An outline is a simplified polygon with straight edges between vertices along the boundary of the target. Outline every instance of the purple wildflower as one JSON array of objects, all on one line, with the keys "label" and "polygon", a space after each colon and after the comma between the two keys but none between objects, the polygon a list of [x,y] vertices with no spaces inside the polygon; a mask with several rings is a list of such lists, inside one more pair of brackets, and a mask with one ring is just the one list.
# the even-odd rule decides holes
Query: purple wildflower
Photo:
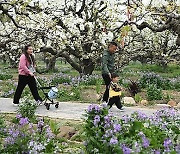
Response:
[{"label": "purple wildflower", "polygon": [[32,129],[33,127],[33,123],[29,123],[29,129]]},{"label": "purple wildflower", "polygon": [[94,106],[95,111],[99,112],[100,111],[100,107],[96,105],[95,108]]},{"label": "purple wildflower", "polygon": [[118,140],[117,139],[112,137],[110,140],[110,144],[114,144],[113,145],[118,143]]},{"label": "purple wildflower", "polygon": [[175,117],[176,117],[177,113],[178,114],[176,110],[173,108],[169,109],[171,108],[164,107],[166,108],[163,108],[159,110],[154,114],[156,116],[154,117],[162,118],[166,118],[171,119]]},{"label": "purple wildflower", "polygon": [[104,128],[109,128],[110,126],[109,122],[108,124],[107,122],[104,126]]},{"label": "purple wildflower", "polygon": [[111,121],[110,116],[108,116],[108,115],[104,117],[105,122],[108,123]]},{"label": "purple wildflower", "polygon": [[5,138],[4,142],[5,140],[5,144],[14,144],[15,141],[14,138],[13,138],[9,136],[6,138]]},{"label": "purple wildflower", "polygon": [[19,124],[21,125],[25,125],[29,123],[29,119],[27,117],[25,118],[20,118]]},{"label": "purple wildflower", "polygon": [[130,154],[132,150],[128,147],[123,144],[122,147],[123,154]]},{"label": "purple wildflower", "polygon": [[180,144],[175,147],[175,151],[179,154],[180,152]]},{"label": "purple wildflower", "polygon": [[103,103],[101,104],[102,108],[107,108],[107,103]]},{"label": "purple wildflower", "polygon": [[93,122],[95,126],[100,122],[100,116],[98,115],[97,114],[94,118],[94,122]]},{"label": "purple wildflower", "polygon": [[41,119],[42,120],[38,121],[37,127],[40,128],[42,128],[44,125],[44,121]]},{"label": "purple wildflower", "polygon": [[144,137],[145,136],[143,132],[139,132],[138,135],[142,137]]},{"label": "purple wildflower", "polygon": [[128,123],[129,120],[130,122],[129,116],[128,115],[124,115],[123,114],[122,119],[124,122],[124,123]]},{"label": "purple wildflower", "polygon": [[46,135],[50,140],[50,138],[54,138],[54,134],[52,132],[49,126],[46,126]]},{"label": "purple wildflower", "polygon": [[114,122],[110,119],[112,119],[112,117],[109,113],[108,115],[104,117],[105,124],[112,124]]},{"label": "purple wildflower", "polygon": [[145,113],[138,111],[137,110],[138,118],[141,120],[146,120],[148,117]]},{"label": "purple wildflower", "polygon": [[91,104],[88,108],[87,110],[88,112],[92,112],[94,109],[95,112],[99,112],[100,111],[100,107],[99,106],[95,104]]},{"label": "purple wildflower", "polygon": [[17,138],[20,133],[18,130],[16,130],[12,133],[12,137]]},{"label": "purple wildflower", "polygon": [[172,143],[171,139],[168,138],[164,140],[164,144],[163,144],[165,148],[169,148],[170,145],[171,147]]},{"label": "purple wildflower", "polygon": [[138,143],[139,142],[135,142],[134,144],[135,150],[135,152],[139,153],[140,151],[140,147]]},{"label": "purple wildflower", "polygon": [[104,137],[109,137],[113,135],[113,131],[110,129],[108,130],[106,130],[105,133]]},{"label": "purple wildflower", "polygon": [[160,150],[156,150],[155,149],[154,154],[160,154]]},{"label": "purple wildflower", "polygon": [[150,142],[149,141],[146,137],[142,137],[142,144],[144,148],[150,147],[149,146]]},{"label": "purple wildflower", "polygon": [[90,112],[91,112],[93,108],[92,109],[92,105],[89,105],[87,111]]},{"label": "purple wildflower", "polygon": [[16,117],[18,119],[19,119],[23,116],[21,114],[17,114]]},{"label": "purple wildflower", "polygon": [[37,154],[41,152],[42,152],[43,149],[44,151],[45,147],[42,143],[39,143],[35,141],[31,140],[28,145],[29,149],[32,149],[28,152],[31,154]]},{"label": "purple wildflower", "polygon": [[113,125],[114,129],[114,132],[119,132],[121,129],[121,125],[119,124],[115,124]]}]

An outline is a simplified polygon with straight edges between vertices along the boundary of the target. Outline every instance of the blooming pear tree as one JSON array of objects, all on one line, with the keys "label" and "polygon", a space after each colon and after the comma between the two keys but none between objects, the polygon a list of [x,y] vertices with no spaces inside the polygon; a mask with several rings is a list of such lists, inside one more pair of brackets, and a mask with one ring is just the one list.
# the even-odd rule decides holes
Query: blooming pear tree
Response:
[{"label": "blooming pear tree", "polygon": [[0,39],[0,56],[2,56],[4,60],[5,59],[9,59],[11,66],[16,66],[19,57],[22,51],[23,46],[28,43],[33,43],[31,44],[35,45],[39,43],[35,43],[39,40],[37,38],[39,37],[42,32],[42,29],[39,24],[39,23],[44,19],[39,17],[43,16],[39,13],[43,10],[39,7],[38,3],[33,2],[33,3],[27,0],[26,1],[8,0],[4,0],[0,2]]},{"label": "blooming pear tree", "polygon": [[117,19],[115,20],[122,23],[118,28],[113,29],[113,33],[119,37],[116,38],[124,47],[119,57],[117,55],[117,62],[119,67],[129,63],[129,61],[134,60],[138,60],[141,62],[149,62],[158,64],[162,66],[167,66],[168,63],[173,60],[174,61],[179,62],[180,50],[179,43],[179,29],[180,25],[179,10],[180,5],[178,1],[171,1],[167,0],[159,1],[154,0],[146,1],[133,1],[129,0],[124,3],[119,3],[118,0],[116,5],[120,5],[120,6],[124,5],[127,9],[126,14],[126,18],[122,21]]},{"label": "blooming pear tree", "polygon": [[35,48],[35,50],[44,54],[47,64],[47,70],[54,68],[57,57],[62,57],[75,69],[81,74],[91,74],[96,66],[99,64],[103,50],[107,47],[107,43],[113,40],[119,42],[119,51],[117,54],[117,66],[121,67],[133,60],[138,60],[142,62],[154,62],[165,66],[171,59],[179,56],[179,4],[177,0],[172,2],[168,0],[162,0],[163,4],[154,0],[145,1],[143,0],[139,1],[129,0],[120,1],[116,0],[111,1],[91,0],[56,1],[58,0],[49,1],[27,0],[23,1],[13,0],[3,0],[0,4],[0,14],[1,18],[0,33],[0,53],[3,59],[9,58],[12,63],[16,64],[22,48],[27,43],[31,43]]}]

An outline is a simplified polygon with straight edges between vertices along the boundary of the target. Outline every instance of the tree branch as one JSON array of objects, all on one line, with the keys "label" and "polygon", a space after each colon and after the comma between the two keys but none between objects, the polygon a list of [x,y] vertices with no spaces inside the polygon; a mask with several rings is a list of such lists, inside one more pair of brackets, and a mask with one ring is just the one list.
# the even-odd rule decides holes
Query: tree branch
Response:
[{"label": "tree branch", "polygon": [[0,34],[1,37],[10,37],[10,36],[15,30],[16,29],[13,30],[7,34],[3,35],[4,34]]},{"label": "tree branch", "polygon": [[128,21],[124,21],[126,22],[122,22],[124,23],[120,26],[112,30],[112,31],[117,32],[124,26],[128,25]]},{"label": "tree branch", "polygon": [[56,58],[59,57],[64,57],[70,65],[74,68],[80,73],[82,73],[82,71],[81,66],[72,59],[69,54],[67,49],[65,49],[61,52],[58,52],[53,49],[54,48],[48,47],[42,47],[41,49],[40,47],[40,52],[46,52],[51,53],[51,54],[56,56]]},{"label": "tree branch", "polygon": [[57,53],[58,52],[54,50],[50,47],[41,47],[40,50],[40,52],[48,52],[52,54],[52,55],[56,55]]},{"label": "tree branch", "polygon": [[158,28],[153,27],[149,24],[146,22],[142,22],[139,26],[138,24],[134,22],[130,22],[130,24],[135,24],[136,26],[139,30],[143,30],[144,28],[148,28],[155,32],[161,32],[165,30],[170,28],[170,26],[171,25],[167,24],[160,27],[156,27]]},{"label": "tree branch", "polygon": [[61,26],[63,29],[71,33],[68,28],[69,27],[66,27],[62,20],[58,17],[54,17],[53,20],[57,20],[57,25]]},{"label": "tree branch", "polygon": [[79,11],[75,13],[81,18],[83,18],[81,13],[82,13],[85,7],[85,0],[83,0],[82,3],[82,5]]},{"label": "tree branch", "polygon": [[172,13],[173,14],[160,13],[152,13],[151,15],[165,16],[171,18],[173,18],[179,20],[180,19],[180,15],[176,15]]},{"label": "tree branch", "polygon": [[6,14],[11,20],[17,28],[25,29],[25,27],[19,25],[15,20],[12,15],[9,14],[8,10],[4,8],[1,4],[0,2],[0,10],[2,10],[2,14]]},{"label": "tree branch", "polygon": [[65,58],[68,63],[75,69],[80,73],[82,73],[81,65],[80,65],[73,60],[68,53],[61,53],[60,56]]}]

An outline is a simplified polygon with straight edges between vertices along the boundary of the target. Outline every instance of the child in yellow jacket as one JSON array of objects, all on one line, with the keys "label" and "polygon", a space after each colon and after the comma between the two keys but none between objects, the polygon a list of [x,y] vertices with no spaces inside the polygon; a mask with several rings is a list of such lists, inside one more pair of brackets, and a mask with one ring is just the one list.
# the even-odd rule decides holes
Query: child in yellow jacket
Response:
[{"label": "child in yellow jacket", "polygon": [[109,87],[109,99],[108,104],[110,107],[111,108],[114,103],[116,105],[118,109],[122,110],[121,97],[120,99],[121,94],[121,90],[122,90],[118,83],[119,82],[119,78],[118,74],[114,73],[111,75],[111,81]]}]

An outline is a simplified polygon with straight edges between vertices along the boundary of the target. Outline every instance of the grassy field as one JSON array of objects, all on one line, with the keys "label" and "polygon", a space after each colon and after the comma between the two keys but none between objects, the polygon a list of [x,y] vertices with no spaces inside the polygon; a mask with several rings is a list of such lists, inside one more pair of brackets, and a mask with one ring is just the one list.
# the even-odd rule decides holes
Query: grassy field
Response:
[{"label": "grassy field", "polygon": [[[136,81],[141,78],[143,73],[146,72],[154,72],[154,73],[159,75],[165,79],[174,78],[179,78],[180,76],[180,66],[173,64],[169,64],[166,69],[156,65],[144,64],[143,65],[139,63],[133,62],[121,69],[120,71],[120,80],[131,80]],[[97,101],[100,96],[104,92],[105,86],[100,84],[88,85],[82,85],[77,87],[73,87],[68,85],[59,84],[58,88],[59,90],[59,101],[71,101],[92,102],[97,102]],[[13,76],[12,79],[6,80],[1,80],[0,83],[0,94],[2,98],[4,92],[5,93],[6,93],[11,90],[16,88],[17,84],[18,77],[18,73],[17,68],[8,68],[8,64],[2,64],[1,62],[0,67],[0,74],[8,74]],[[79,75],[79,73],[75,70],[68,64],[62,63],[58,60],[56,64],[56,68],[55,72],[50,71],[47,73],[40,74],[36,73],[38,77],[44,77],[49,78],[55,75],[55,74],[64,73],[62,74],[67,75],[71,76],[71,78],[80,76]],[[179,100],[180,99],[179,92],[175,90],[165,90],[164,92],[163,90],[165,100],[175,99]],[[23,92],[22,97],[30,94],[29,88],[27,86]],[[45,68],[45,64],[41,61],[37,63],[38,68],[42,69]],[[147,99],[146,96],[146,91],[142,90],[140,94],[142,98],[143,99]],[[101,76],[101,70],[96,69],[92,74],[96,74],[100,75],[100,78],[102,81]],[[129,96],[128,92],[125,92],[124,96]],[[40,95],[43,96],[42,92],[40,92]],[[13,97],[13,95],[11,95],[7,97]],[[125,89],[127,90],[127,88],[125,85]]]},{"label": "grassy field", "polygon": [[[132,76],[139,77],[139,72],[153,72],[158,74],[162,76],[163,77],[171,78],[178,77],[180,76],[180,66],[176,64],[169,64],[166,69],[160,66],[152,64],[142,64],[134,62],[131,62],[130,64],[122,68],[122,70],[116,70],[122,72],[121,74],[120,72],[121,77],[126,77],[131,78]],[[54,72],[50,71],[47,73],[45,74],[50,75],[54,73],[58,73],[61,72],[66,74],[74,76],[78,76],[80,74],[75,70],[67,63],[65,65],[64,61],[62,64],[60,61],[57,61],[55,66],[56,70]],[[9,69],[7,64],[0,63],[0,70],[1,72],[5,72],[14,75],[12,76],[17,75],[18,71],[17,72],[17,68],[13,68]],[[39,62],[37,62],[37,66],[39,69],[43,69],[45,68],[45,64],[41,61]],[[101,74],[101,70],[94,70],[93,74]]]},{"label": "grassy field", "polygon": [[170,64],[166,67],[168,68],[164,68],[160,66],[152,64],[143,64],[143,65],[139,63],[130,63],[129,65],[124,67],[124,71],[127,72],[132,72],[130,71],[139,72],[153,72],[158,74],[163,77],[173,78],[176,77],[180,76],[180,66],[176,64]]}]

